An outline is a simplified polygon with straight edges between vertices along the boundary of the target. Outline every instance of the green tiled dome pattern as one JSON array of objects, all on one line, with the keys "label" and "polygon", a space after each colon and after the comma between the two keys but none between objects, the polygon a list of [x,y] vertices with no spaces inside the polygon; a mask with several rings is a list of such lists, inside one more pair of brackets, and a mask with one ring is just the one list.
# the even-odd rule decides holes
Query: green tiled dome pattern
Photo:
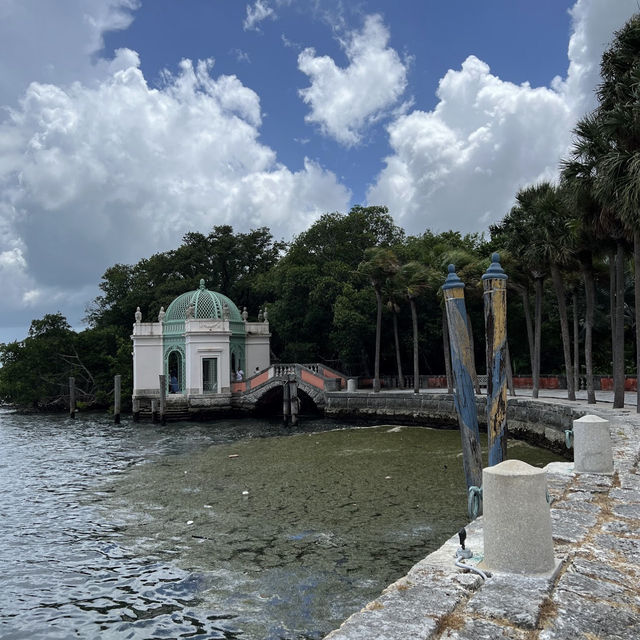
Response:
[{"label": "green tiled dome pattern", "polygon": [[241,313],[235,304],[227,297],[219,293],[211,291],[205,288],[204,280],[201,280],[199,289],[185,293],[179,296],[168,306],[164,320],[165,324],[172,321],[184,321],[186,316],[187,307],[192,303],[194,304],[194,318],[199,319],[223,319],[223,305],[225,301],[229,308],[230,318],[230,322],[242,322]]}]

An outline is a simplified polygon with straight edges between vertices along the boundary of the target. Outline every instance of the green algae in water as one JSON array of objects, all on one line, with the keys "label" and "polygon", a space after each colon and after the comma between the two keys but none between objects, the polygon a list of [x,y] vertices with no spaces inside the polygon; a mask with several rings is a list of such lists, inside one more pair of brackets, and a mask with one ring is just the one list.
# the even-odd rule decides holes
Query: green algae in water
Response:
[{"label": "green algae in water", "polygon": [[[121,514],[128,523],[124,529],[125,543],[161,557],[203,577],[202,606],[222,616],[229,616],[244,638],[321,638],[467,523],[465,486],[459,432],[412,427],[377,427],[247,440],[210,447],[193,453],[165,457],[134,468],[118,481],[116,491]],[[512,440],[508,456],[542,466],[558,456]]]}]

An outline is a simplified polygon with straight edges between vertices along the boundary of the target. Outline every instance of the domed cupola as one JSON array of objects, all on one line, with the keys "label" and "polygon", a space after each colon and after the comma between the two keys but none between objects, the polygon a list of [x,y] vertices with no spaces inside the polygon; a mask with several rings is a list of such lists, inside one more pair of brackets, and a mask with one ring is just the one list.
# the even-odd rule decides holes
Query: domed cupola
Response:
[{"label": "domed cupola", "polygon": [[223,294],[206,289],[205,281],[201,278],[199,288],[194,291],[190,291],[175,298],[167,308],[163,324],[163,334],[167,336],[184,335],[185,329],[185,320],[189,318],[202,320],[204,319],[229,320],[229,328],[234,336],[243,337],[246,333],[243,319],[239,310],[233,301]]},{"label": "domed cupola", "polygon": [[[227,297],[217,292],[211,291],[205,288],[205,281],[201,278],[198,290],[188,292],[179,296],[168,306],[164,320],[165,324],[174,321],[184,322],[189,314],[188,308],[192,306],[192,319],[228,319],[232,322],[242,322],[242,317],[236,305]],[[225,318],[224,305],[226,304],[229,310],[228,318]]]}]

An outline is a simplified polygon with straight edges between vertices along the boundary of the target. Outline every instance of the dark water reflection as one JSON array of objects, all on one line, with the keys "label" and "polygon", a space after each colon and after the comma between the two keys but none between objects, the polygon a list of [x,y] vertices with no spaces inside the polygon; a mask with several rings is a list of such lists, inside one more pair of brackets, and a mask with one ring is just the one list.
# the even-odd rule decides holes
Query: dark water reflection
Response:
[{"label": "dark water reflection", "polygon": [[[279,424],[254,421],[167,425],[112,425],[106,417],[43,417],[21,416],[0,410],[0,638],[241,638],[245,639],[320,638],[437,546],[465,521],[465,501],[457,432],[383,427],[311,433],[337,426],[323,422],[307,423],[298,435],[286,437]],[[510,455],[542,464],[554,458],[549,454],[520,444]]]}]

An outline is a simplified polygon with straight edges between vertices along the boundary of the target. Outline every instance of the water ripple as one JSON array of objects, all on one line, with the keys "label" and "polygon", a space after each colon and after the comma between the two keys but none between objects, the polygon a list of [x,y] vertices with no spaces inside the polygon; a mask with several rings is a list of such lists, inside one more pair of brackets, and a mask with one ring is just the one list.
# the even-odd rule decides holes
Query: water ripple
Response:
[{"label": "water ripple", "polygon": [[[279,424],[254,421],[169,425],[113,424],[104,416],[22,416],[0,408],[0,638],[7,640],[207,638],[233,640],[318,640],[465,521],[464,489],[453,471],[459,446],[457,434],[442,434],[428,440],[425,430],[359,430],[264,439],[289,433]],[[326,424],[308,423],[300,431],[331,428]],[[448,472],[430,463],[448,457]],[[436,509],[427,499],[427,493],[443,498]]]}]

